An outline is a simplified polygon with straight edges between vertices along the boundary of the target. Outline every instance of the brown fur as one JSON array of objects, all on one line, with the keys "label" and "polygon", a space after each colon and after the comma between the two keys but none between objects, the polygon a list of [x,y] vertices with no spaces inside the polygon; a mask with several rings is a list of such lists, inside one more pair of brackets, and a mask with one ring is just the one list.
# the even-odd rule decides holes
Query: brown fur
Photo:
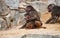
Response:
[{"label": "brown fur", "polygon": [[[27,6],[26,11],[25,18],[26,20],[26,24],[21,28],[25,28],[23,27],[30,29],[41,28],[42,27],[42,23],[39,16],[37,11],[31,6]],[[28,11],[28,9],[29,9],[29,10]]]}]

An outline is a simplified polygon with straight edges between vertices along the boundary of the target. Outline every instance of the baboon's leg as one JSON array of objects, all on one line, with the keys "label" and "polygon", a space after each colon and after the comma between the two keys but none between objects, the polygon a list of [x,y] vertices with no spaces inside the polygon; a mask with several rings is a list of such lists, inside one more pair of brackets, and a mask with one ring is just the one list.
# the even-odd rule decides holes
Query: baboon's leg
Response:
[{"label": "baboon's leg", "polygon": [[26,21],[26,23],[19,29],[28,28],[30,28],[28,27],[34,23],[30,22]]},{"label": "baboon's leg", "polygon": [[52,24],[56,22],[58,20],[59,16],[54,16],[50,18],[46,23],[46,24],[51,23]]},{"label": "baboon's leg", "polygon": [[24,29],[22,28],[26,27],[27,23],[26,23],[19,29]]},{"label": "baboon's leg", "polygon": [[48,19],[46,23],[47,25],[53,18],[52,17]]},{"label": "baboon's leg", "polygon": [[59,16],[54,16],[50,23],[56,23],[57,19],[58,21]]}]

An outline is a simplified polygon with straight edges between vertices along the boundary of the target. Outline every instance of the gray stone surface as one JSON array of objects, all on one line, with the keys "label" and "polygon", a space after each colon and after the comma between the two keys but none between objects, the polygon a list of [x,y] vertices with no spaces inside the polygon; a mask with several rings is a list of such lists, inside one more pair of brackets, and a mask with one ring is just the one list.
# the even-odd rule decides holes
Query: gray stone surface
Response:
[{"label": "gray stone surface", "polygon": [[56,4],[56,5],[60,6],[60,0],[55,0]]},{"label": "gray stone surface", "polygon": [[11,9],[18,9],[19,4],[19,0],[5,0],[5,2],[10,8]]},{"label": "gray stone surface", "polygon": [[54,35],[46,35],[34,34],[32,34],[28,35],[30,34],[22,36],[22,38],[60,38],[60,36],[58,35],[52,36]]},{"label": "gray stone surface", "polygon": [[21,26],[21,23],[23,25],[25,20],[24,19],[24,13],[20,13],[20,12],[15,10],[11,10],[11,17],[13,20],[13,25],[19,25],[19,21]]},{"label": "gray stone surface", "polygon": [[31,2],[30,5],[32,5],[35,9],[36,10],[41,13],[46,11],[47,9],[46,10],[48,3],[47,2],[37,1],[33,2]]}]

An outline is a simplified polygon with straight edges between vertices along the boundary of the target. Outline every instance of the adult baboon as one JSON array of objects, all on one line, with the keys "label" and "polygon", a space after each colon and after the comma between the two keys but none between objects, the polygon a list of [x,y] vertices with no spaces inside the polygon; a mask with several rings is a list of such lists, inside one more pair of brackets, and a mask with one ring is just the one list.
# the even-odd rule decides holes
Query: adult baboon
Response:
[{"label": "adult baboon", "polygon": [[42,27],[42,23],[39,16],[37,11],[30,5],[28,6],[27,6],[25,10],[26,10],[26,14],[24,15],[26,20],[25,26],[24,24],[22,28],[30,28],[28,29],[40,28]]},{"label": "adult baboon", "polygon": [[51,23],[55,23],[58,19],[60,15],[60,6],[58,6],[54,4],[49,4],[47,8],[48,8],[48,12],[51,12],[51,17],[46,23],[46,24]]}]

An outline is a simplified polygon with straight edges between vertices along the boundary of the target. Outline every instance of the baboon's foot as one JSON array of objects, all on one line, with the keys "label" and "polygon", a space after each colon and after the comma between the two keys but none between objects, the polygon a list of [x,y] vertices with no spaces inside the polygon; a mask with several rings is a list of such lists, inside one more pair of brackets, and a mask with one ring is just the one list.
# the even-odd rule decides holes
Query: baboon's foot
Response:
[{"label": "baboon's foot", "polygon": [[48,21],[44,24],[55,24],[57,22],[53,21],[49,21],[48,23]]},{"label": "baboon's foot", "polygon": [[26,27],[21,27],[18,29],[24,29]]},{"label": "baboon's foot", "polygon": [[46,29],[46,27],[42,27],[40,28]]},{"label": "baboon's foot", "polygon": [[50,21],[49,25],[50,24],[55,24],[57,22],[55,21]]},{"label": "baboon's foot", "polygon": [[44,28],[42,29],[46,29],[46,27],[37,27],[37,29]]},{"label": "baboon's foot", "polygon": [[56,24],[54,22],[50,22],[49,24]]},{"label": "baboon's foot", "polygon": [[47,21],[45,24],[49,24]]},{"label": "baboon's foot", "polygon": [[48,22],[45,22],[45,24],[49,24],[50,21],[46,21]]}]

